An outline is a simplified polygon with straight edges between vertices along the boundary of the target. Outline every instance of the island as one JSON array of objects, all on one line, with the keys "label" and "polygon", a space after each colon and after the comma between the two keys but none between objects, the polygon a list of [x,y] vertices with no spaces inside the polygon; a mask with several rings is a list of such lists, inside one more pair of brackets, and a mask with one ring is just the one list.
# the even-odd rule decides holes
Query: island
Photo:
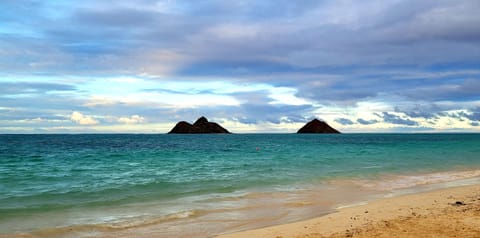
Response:
[{"label": "island", "polygon": [[314,119],[298,130],[297,133],[317,133],[332,134],[336,134],[340,133],[339,131],[333,128],[326,123],[326,122],[318,120],[319,119]]},{"label": "island", "polygon": [[231,134],[230,132],[218,124],[214,122],[210,122],[203,116],[198,119],[197,119],[193,125],[185,121],[178,122],[172,129],[168,134],[214,134],[212,133],[221,134]]}]

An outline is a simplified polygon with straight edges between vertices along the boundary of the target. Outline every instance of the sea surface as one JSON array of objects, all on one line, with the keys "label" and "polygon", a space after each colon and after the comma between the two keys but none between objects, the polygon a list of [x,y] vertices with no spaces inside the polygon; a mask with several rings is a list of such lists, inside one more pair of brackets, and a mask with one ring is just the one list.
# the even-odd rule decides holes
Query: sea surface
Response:
[{"label": "sea surface", "polygon": [[210,237],[218,234],[301,220],[333,212],[336,208],[364,202],[375,198],[441,187],[480,183],[480,134],[227,134],[209,135],[84,134],[80,135],[0,135],[0,237],[132,237]]}]

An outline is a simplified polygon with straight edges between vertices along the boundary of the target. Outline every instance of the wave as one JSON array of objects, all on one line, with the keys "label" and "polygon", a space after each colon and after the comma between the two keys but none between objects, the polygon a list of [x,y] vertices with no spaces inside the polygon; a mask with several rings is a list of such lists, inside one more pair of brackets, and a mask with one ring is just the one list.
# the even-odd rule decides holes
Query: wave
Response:
[{"label": "wave", "polygon": [[108,229],[112,229],[116,230],[121,229],[137,228],[139,227],[157,224],[182,219],[192,218],[200,216],[206,214],[206,211],[202,210],[187,210],[169,214],[163,216],[157,217],[149,217],[129,219],[129,220],[99,225]]},{"label": "wave", "polygon": [[473,178],[480,177],[480,170],[468,170],[466,171],[450,171],[430,173],[425,174],[407,175],[391,175],[383,177],[379,179],[371,180],[352,180],[351,182],[362,187],[379,191],[387,191],[410,188],[418,186],[443,183],[469,179]]},{"label": "wave", "polygon": [[80,237],[93,235],[93,237],[99,236],[102,233],[120,231],[133,228],[139,228],[183,219],[187,219],[197,217],[206,214],[206,211],[200,210],[187,210],[156,217],[145,217],[111,218],[115,220],[123,219],[123,221],[117,221],[94,224],[84,224],[65,226],[62,227],[46,228],[27,233],[26,232],[5,234],[0,233],[0,238],[6,237],[17,238],[28,238],[33,237],[37,238],[50,237]]}]

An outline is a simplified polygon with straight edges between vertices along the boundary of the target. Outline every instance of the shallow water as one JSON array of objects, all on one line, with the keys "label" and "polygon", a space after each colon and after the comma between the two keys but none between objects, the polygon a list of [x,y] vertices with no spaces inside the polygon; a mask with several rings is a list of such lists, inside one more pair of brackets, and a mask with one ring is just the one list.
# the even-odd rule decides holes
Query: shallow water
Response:
[{"label": "shallow water", "polygon": [[241,230],[304,219],[330,212],[336,207],[420,186],[471,179],[474,184],[480,173],[480,134],[341,134],[337,135],[263,134],[233,134],[229,135],[0,135],[0,234],[34,234],[41,237],[115,236],[128,235],[133,229],[148,236],[153,234],[168,237],[203,237],[230,231]]}]

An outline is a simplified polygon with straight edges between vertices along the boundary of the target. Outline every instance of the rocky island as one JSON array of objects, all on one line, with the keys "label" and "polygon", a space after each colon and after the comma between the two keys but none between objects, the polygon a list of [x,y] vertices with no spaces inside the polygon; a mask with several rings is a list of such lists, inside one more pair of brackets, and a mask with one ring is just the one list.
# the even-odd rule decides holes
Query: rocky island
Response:
[{"label": "rocky island", "polygon": [[214,122],[210,122],[203,116],[198,119],[197,120],[193,125],[185,121],[178,122],[175,126],[168,134],[206,134],[210,133],[225,134],[230,134],[230,132],[218,124]]},{"label": "rocky island", "polygon": [[318,120],[319,119],[315,119],[311,121],[307,123],[307,124],[297,131],[297,133],[327,133],[331,134],[340,133],[339,131],[333,128],[326,123],[326,122]]}]

